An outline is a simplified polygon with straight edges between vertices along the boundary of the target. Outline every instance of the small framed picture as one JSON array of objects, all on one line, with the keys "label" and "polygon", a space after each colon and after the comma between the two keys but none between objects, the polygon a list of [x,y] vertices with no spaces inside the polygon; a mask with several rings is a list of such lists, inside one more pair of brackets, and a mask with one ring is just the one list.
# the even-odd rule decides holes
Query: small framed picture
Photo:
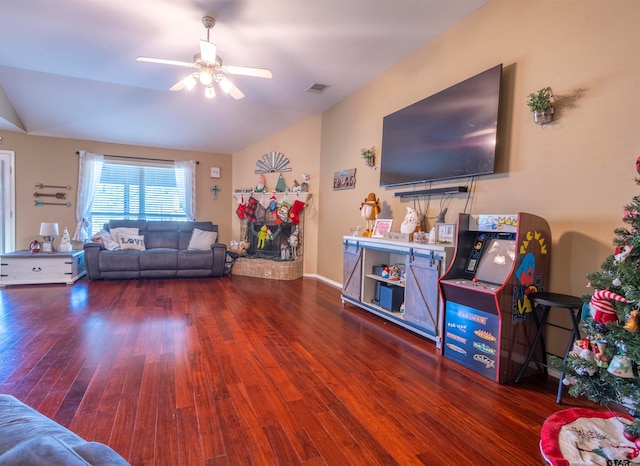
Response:
[{"label": "small framed picture", "polygon": [[435,229],[436,237],[436,243],[443,245],[453,245],[455,241],[455,224],[449,224],[441,223],[436,225],[436,231]]},{"label": "small framed picture", "polygon": [[210,167],[210,177],[213,178],[220,178],[220,167]]},{"label": "small framed picture", "polygon": [[390,232],[393,221],[392,219],[377,219],[375,222],[371,237],[379,238],[383,237],[385,233]]},{"label": "small framed picture", "polygon": [[42,244],[42,252],[45,253],[52,253],[53,251],[53,245],[51,241],[43,241]]}]

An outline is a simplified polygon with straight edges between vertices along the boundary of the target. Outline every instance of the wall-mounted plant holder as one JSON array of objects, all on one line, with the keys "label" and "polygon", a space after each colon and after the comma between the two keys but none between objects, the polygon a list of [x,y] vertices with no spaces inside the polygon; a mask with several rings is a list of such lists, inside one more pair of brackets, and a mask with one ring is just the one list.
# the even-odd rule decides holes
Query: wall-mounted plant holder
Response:
[{"label": "wall-mounted plant holder", "polygon": [[551,99],[554,97],[551,87],[545,87],[534,93],[529,94],[527,100],[527,105],[533,114],[535,124],[544,125],[551,123],[553,118],[554,110]]},{"label": "wall-mounted plant holder", "polygon": [[537,110],[533,112],[534,116],[534,121],[536,124],[543,125],[551,123],[553,119],[554,109],[552,105],[543,110]]},{"label": "wall-mounted plant holder", "polygon": [[365,148],[361,149],[361,155],[364,160],[365,158],[365,162],[368,167],[376,168],[375,167],[375,147],[370,147],[372,148]]}]

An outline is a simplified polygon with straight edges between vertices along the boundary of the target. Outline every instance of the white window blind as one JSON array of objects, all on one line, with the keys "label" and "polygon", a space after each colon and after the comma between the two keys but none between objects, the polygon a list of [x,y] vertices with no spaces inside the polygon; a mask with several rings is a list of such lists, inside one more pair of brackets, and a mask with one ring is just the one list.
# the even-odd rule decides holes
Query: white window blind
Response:
[{"label": "white window blind", "polygon": [[95,197],[91,211],[91,217],[92,235],[102,229],[104,223],[112,219],[188,221],[184,206],[184,187],[180,188],[176,182],[176,169],[174,165],[105,160],[103,166],[100,179],[95,189]]}]

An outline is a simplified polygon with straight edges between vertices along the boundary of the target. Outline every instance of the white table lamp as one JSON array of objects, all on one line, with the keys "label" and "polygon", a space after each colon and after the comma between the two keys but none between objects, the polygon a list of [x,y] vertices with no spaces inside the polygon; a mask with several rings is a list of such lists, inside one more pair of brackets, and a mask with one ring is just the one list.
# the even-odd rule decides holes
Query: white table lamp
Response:
[{"label": "white table lamp", "polygon": [[53,242],[59,233],[58,227],[58,223],[42,222],[40,226],[40,235],[43,236],[43,243],[42,252],[53,252]]}]

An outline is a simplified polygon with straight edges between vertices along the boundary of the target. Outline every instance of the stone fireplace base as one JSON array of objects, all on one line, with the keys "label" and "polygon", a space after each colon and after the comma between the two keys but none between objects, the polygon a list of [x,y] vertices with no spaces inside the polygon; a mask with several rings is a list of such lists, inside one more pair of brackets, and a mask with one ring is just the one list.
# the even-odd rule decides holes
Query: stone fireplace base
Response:
[{"label": "stone fireplace base", "polygon": [[252,259],[244,257],[239,257],[234,263],[232,271],[232,275],[248,276],[268,279],[285,280],[294,280],[303,276],[303,261],[301,256],[293,261],[276,261],[265,259]]}]

